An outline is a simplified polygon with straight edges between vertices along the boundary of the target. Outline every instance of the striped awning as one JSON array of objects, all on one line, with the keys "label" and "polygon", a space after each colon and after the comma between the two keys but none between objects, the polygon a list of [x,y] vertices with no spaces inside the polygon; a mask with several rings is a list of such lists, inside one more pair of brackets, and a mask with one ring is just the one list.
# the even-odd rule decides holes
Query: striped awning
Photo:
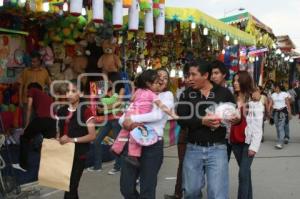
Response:
[{"label": "striped awning", "polygon": [[273,32],[271,28],[263,23],[254,16],[248,12],[247,12],[239,14],[223,18],[222,18],[219,20],[227,24],[234,24],[249,20],[250,19],[252,19],[257,27],[258,27],[265,30],[266,31],[271,34],[273,34]]}]

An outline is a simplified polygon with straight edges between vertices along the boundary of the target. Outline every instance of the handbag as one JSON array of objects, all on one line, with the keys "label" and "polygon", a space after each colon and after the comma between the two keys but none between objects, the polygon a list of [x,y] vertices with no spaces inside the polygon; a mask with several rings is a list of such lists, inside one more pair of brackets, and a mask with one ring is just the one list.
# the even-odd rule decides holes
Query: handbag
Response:
[{"label": "handbag", "polygon": [[155,144],[158,140],[158,136],[155,130],[152,128],[146,125],[142,126],[144,127],[137,127],[133,129],[130,133],[130,134],[132,137],[139,145],[144,146],[149,146]]}]

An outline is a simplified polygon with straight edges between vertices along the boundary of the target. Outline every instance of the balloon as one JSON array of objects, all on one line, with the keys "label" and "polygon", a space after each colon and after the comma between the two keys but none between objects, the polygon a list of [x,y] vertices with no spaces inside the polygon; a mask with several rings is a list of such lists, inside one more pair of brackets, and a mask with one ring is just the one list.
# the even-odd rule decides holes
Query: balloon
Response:
[{"label": "balloon", "polygon": [[123,7],[126,8],[130,8],[133,2],[131,1],[133,0],[123,0]]},{"label": "balloon", "polygon": [[153,0],[140,0],[140,7],[141,11],[147,11],[151,10],[151,1]]}]

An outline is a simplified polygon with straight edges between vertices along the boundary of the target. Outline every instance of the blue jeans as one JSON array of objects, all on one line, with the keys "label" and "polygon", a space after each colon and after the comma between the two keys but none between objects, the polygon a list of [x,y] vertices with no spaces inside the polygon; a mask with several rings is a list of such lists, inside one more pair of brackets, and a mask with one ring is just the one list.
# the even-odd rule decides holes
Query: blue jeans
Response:
[{"label": "blue jeans", "polygon": [[[94,156],[94,169],[101,169],[102,167],[102,158],[101,143],[105,137],[106,136],[107,136],[112,129],[113,133],[114,139],[116,139],[121,129],[121,127],[118,122],[118,120],[109,120],[105,125],[105,126],[99,129],[99,133],[96,138],[96,139],[93,144]],[[116,160],[114,165],[114,169],[120,170],[121,165],[121,161],[119,157],[116,157]]]},{"label": "blue jeans", "polygon": [[[139,159],[140,165],[139,169],[126,161],[122,162],[121,176],[120,179],[120,187],[121,193],[125,199],[156,199],[156,190],[158,173],[161,167],[163,160],[163,142],[162,140],[152,145],[147,147],[143,147],[141,156]],[[136,189],[136,185],[137,187],[136,181],[140,176],[140,194]],[[125,147],[125,150],[128,150],[128,147]]]},{"label": "blue jeans", "polygon": [[245,144],[232,144],[232,149],[236,159],[239,166],[239,180],[238,195],[238,199],[252,199],[253,197],[252,189],[251,172],[251,165],[253,161],[253,157],[249,157],[248,154],[249,145],[244,143]]},{"label": "blue jeans", "polygon": [[183,183],[184,199],[198,199],[202,197],[201,190],[205,185],[205,174],[207,177],[207,189],[208,199],[228,199],[229,189],[228,159],[227,150],[226,145],[217,145],[209,147],[201,147],[201,146],[189,143],[186,151],[183,166]]},{"label": "blue jeans", "polygon": [[285,138],[289,139],[290,138],[289,131],[289,125],[288,116],[285,112],[281,111],[278,111],[274,112],[274,122],[276,127],[277,135],[277,143],[279,144],[283,144]]}]

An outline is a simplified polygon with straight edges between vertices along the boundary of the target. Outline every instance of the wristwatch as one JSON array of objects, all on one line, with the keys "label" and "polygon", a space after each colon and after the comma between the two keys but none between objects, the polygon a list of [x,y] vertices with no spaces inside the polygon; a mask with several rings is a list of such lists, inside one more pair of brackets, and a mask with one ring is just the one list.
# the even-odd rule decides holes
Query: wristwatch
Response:
[{"label": "wristwatch", "polygon": [[75,144],[76,143],[78,142],[78,138],[75,138],[73,139]]}]

